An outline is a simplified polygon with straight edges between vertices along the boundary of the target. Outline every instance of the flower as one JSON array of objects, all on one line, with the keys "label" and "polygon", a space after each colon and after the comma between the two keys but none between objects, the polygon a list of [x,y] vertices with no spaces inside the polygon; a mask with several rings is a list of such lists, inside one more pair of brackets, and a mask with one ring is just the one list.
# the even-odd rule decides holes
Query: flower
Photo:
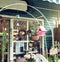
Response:
[{"label": "flower", "polygon": [[26,58],[27,62],[35,62],[35,54],[27,54],[23,56]]}]

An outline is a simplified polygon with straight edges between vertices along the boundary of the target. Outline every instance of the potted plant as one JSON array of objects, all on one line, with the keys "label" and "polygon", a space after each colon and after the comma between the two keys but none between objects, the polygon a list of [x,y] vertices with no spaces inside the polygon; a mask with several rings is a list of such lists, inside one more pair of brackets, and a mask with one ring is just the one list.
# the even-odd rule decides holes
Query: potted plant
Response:
[{"label": "potted plant", "polygon": [[33,21],[29,28],[29,31],[28,31],[30,34],[32,40],[34,41],[38,41],[40,36],[44,36],[45,35],[45,31],[46,31],[44,27],[42,25],[41,27],[41,22],[37,21]]},{"label": "potted plant", "polygon": [[33,41],[35,41],[39,40],[39,35],[38,37],[37,32],[38,27],[40,24],[36,22],[38,21],[33,21],[30,25],[28,33],[29,33],[30,37]]}]

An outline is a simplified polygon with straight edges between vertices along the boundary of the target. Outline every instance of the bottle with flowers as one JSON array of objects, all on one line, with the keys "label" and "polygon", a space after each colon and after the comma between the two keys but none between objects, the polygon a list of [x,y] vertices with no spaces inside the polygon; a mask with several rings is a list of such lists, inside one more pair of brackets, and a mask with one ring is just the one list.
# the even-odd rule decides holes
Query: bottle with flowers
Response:
[{"label": "bottle with flowers", "polygon": [[28,54],[24,55],[25,58],[27,62],[36,62],[35,54],[29,53],[31,54]]}]

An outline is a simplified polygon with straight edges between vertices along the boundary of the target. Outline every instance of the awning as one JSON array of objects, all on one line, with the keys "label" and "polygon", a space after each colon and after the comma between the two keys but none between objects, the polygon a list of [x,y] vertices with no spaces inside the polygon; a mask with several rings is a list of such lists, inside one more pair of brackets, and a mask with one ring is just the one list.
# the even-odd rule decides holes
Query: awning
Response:
[{"label": "awning", "polygon": [[25,1],[17,0],[0,0],[0,8],[4,8],[3,7],[6,9],[10,9],[17,10],[26,11],[27,9],[27,3]]},{"label": "awning", "polygon": [[60,4],[60,0],[42,0],[44,1],[48,1],[52,3]]}]

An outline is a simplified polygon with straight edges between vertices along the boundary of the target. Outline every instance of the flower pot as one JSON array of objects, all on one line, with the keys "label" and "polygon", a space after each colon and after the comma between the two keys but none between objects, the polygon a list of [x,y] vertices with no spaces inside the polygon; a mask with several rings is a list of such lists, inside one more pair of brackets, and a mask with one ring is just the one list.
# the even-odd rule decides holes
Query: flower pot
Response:
[{"label": "flower pot", "polygon": [[32,35],[32,40],[34,41],[38,41],[39,40],[39,36],[37,35]]}]

